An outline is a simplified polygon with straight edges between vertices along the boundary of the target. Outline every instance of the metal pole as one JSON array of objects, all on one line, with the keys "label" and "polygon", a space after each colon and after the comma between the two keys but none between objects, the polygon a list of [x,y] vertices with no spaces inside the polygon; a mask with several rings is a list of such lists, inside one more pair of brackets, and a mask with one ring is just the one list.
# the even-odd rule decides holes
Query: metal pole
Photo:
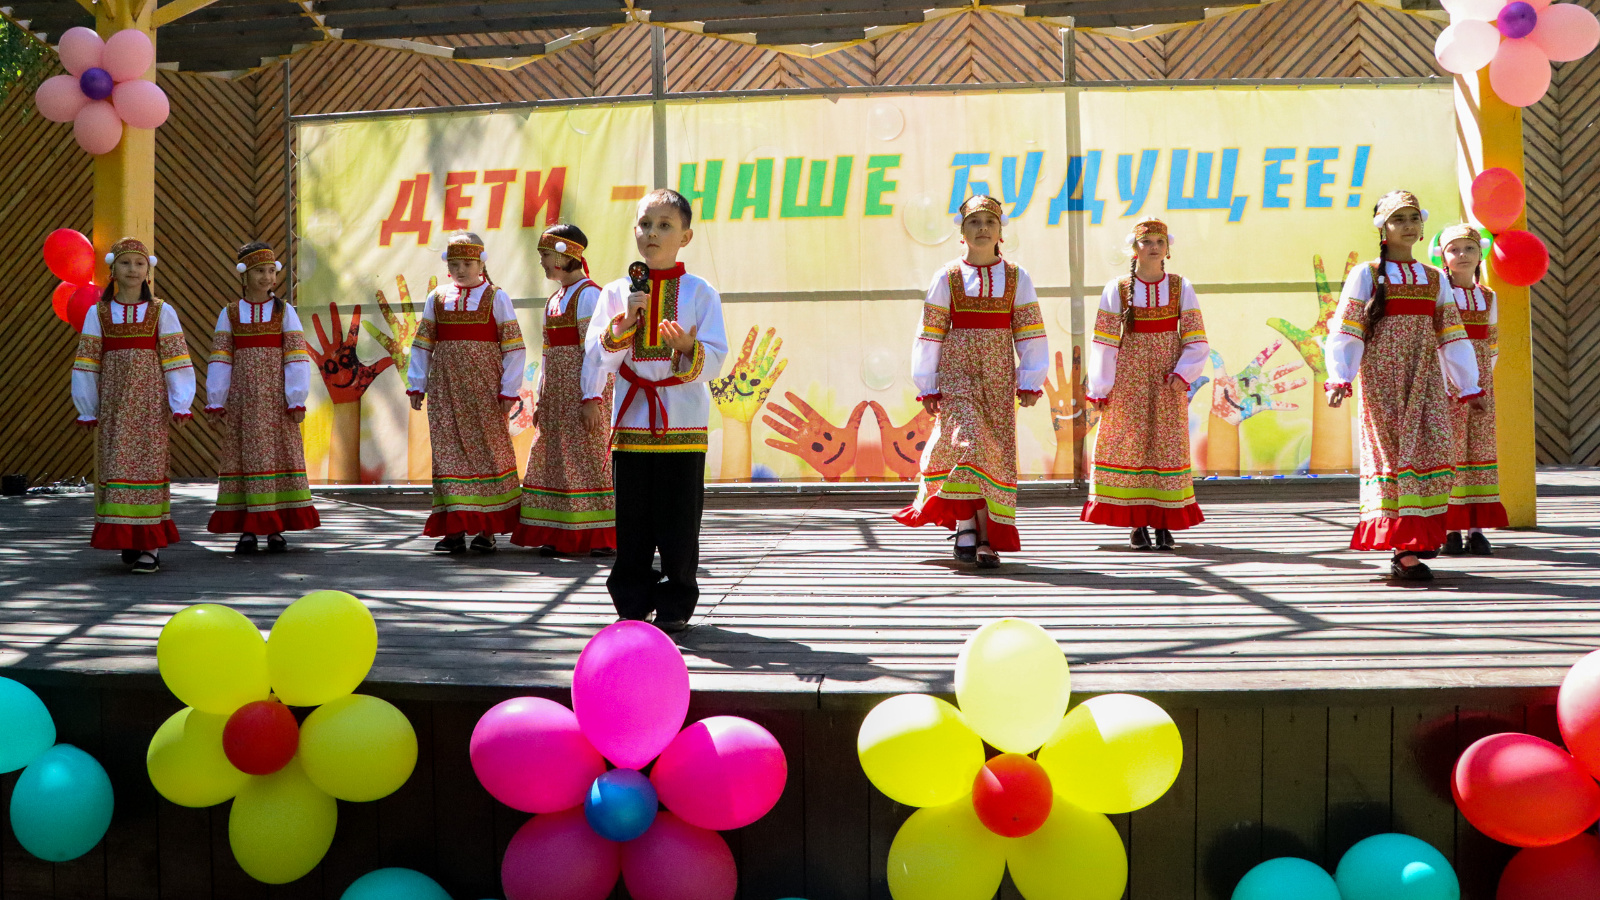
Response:
[{"label": "metal pole", "polygon": [[285,297],[290,306],[295,304],[296,269],[294,259],[295,249],[295,200],[294,181],[295,177],[293,143],[294,126],[292,120],[292,58],[285,60],[283,86],[284,132],[285,212],[285,269],[287,273]]},{"label": "metal pole", "polygon": [[666,108],[666,62],[665,29],[652,26],[651,40],[652,60],[652,88],[654,188],[659,189],[668,188],[668,164]]},{"label": "metal pole", "polygon": [[[1069,339],[1087,358],[1085,307],[1085,214],[1067,214],[1071,333]],[[1069,157],[1082,155],[1082,148],[1080,88],[1074,85],[1074,29],[1067,27],[1062,34],[1063,71],[1067,152]],[[1087,474],[1081,466],[1074,466],[1073,480],[1080,488],[1086,484]],[[1074,460],[1084,460],[1085,454],[1081,440],[1075,437]],[[1076,384],[1066,388],[1071,397]],[[1074,411],[1087,417],[1087,409]]]}]

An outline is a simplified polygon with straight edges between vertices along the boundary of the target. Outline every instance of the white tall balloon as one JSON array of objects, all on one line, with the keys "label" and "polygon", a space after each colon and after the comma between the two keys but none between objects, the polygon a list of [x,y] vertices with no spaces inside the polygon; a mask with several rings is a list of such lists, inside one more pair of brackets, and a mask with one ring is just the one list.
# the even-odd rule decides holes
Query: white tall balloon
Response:
[{"label": "white tall balloon", "polygon": [[1450,13],[1453,24],[1465,20],[1492,21],[1496,19],[1505,0],[1441,0],[1441,5]]},{"label": "white tall balloon", "polygon": [[1441,32],[1435,44],[1435,56],[1441,67],[1454,74],[1467,74],[1476,71],[1489,63],[1494,57],[1500,45],[1501,35],[1496,27],[1486,22],[1473,19],[1463,19],[1455,22]]}]

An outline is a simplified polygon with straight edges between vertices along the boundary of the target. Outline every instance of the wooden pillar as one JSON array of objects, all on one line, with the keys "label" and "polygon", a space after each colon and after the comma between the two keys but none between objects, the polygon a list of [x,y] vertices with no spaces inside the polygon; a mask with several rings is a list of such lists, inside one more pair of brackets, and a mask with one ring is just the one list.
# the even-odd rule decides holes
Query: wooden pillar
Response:
[{"label": "wooden pillar", "polygon": [[[154,241],[155,130],[125,127],[122,138],[115,150],[94,159],[93,230],[92,241],[100,258],[115,241],[123,237],[134,237],[146,243],[159,258],[160,252]],[[128,28],[139,28],[155,39],[154,16],[155,0],[100,0],[94,4],[97,31],[102,38]],[[97,283],[109,284],[109,272],[102,259],[97,258]],[[154,81],[155,70],[153,65],[145,77]]]},{"label": "wooden pillar", "polygon": [[[1488,266],[1488,285],[1497,293],[1499,358],[1494,375],[1496,402],[1500,494],[1512,527],[1532,527],[1536,525],[1535,441],[1530,289],[1505,284]],[[1472,180],[1486,168],[1504,167],[1524,179],[1522,111],[1498,98],[1490,87],[1487,66],[1475,74],[1455,77],[1455,98],[1458,128],[1458,173],[1463,209],[1467,206]],[[1526,229],[1526,213],[1512,227]]]}]

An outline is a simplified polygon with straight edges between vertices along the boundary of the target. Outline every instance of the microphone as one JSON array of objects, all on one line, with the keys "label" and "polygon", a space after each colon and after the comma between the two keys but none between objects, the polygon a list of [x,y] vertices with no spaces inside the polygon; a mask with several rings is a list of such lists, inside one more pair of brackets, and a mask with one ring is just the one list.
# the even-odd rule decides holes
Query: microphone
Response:
[{"label": "microphone", "polygon": [[629,265],[627,272],[630,280],[631,291],[648,293],[650,289],[649,269],[646,263],[642,261],[635,261]]}]

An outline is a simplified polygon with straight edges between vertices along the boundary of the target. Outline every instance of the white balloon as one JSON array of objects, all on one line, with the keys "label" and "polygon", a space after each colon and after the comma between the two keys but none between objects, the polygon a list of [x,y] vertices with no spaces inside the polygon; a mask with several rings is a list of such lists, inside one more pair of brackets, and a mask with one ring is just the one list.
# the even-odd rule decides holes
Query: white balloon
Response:
[{"label": "white balloon", "polygon": [[1495,20],[1504,4],[1504,0],[1442,0],[1441,4],[1451,16],[1453,22],[1460,22],[1464,20],[1473,20],[1491,22]]},{"label": "white balloon", "polygon": [[1483,21],[1465,19],[1457,21],[1443,30],[1436,41],[1435,56],[1441,67],[1454,74],[1467,74],[1475,71],[1490,63],[1499,48],[1501,35],[1495,26]]}]

